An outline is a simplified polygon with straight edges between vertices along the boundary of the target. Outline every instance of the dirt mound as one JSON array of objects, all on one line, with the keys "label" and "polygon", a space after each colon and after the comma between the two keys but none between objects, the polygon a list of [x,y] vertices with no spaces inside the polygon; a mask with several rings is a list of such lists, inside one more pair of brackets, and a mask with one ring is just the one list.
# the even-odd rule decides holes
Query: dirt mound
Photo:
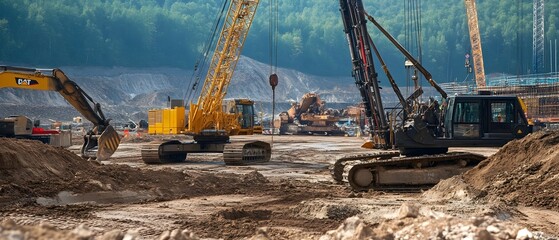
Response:
[{"label": "dirt mound", "polygon": [[0,174],[2,177],[0,180],[0,197],[4,200],[8,200],[5,198],[24,197],[48,196],[62,189],[74,191],[83,191],[102,190],[104,187],[90,181],[92,175],[98,174],[97,167],[93,162],[89,162],[62,148],[58,148],[47,145],[37,141],[0,138]]},{"label": "dirt mound", "polygon": [[474,168],[463,175],[464,181],[477,189],[481,190],[480,197],[489,200],[500,200],[510,204],[519,204],[525,206],[533,206],[545,208],[559,209],[559,131],[542,131],[531,134],[523,139],[510,142],[502,148],[495,154]]},{"label": "dirt mound", "polygon": [[244,175],[243,177],[243,181],[247,183],[269,183],[270,181],[260,173],[257,171],[253,171],[249,173]]},{"label": "dirt mound", "polygon": [[466,183],[462,175],[458,175],[456,176],[442,180],[436,185],[432,188],[422,194],[422,197],[426,199],[437,200],[445,200],[462,201],[467,202],[477,198],[482,195],[485,195],[486,193],[475,188]]},{"label": "dirt mound", "polygon": [[150,200],[167,200],[193,196],[234,193],[250,184],[254,190],[265,189],[267,181],[262,175],[256,172],[249,174],[243,179],[234,174],[223,174],[177,171],[172,169],[150,170],[134,168],[127,165],[120,165],[114,164],[104,165],[86,160],[65,149],[51,146],[36,141],[4,138],[0,138],[0,207],[15,207],[22,205],[35,204],[39,198],[51,198],[55,200],[40,202],[56,205],[63,205],[69,202],[59,202],[59,198],[70,199],[79,203],[80,199],[74,195],[82,192],[82,198],[88,201],[110,197],[116,193],[137,196],[136,198],[128,198],[131,202]]}]

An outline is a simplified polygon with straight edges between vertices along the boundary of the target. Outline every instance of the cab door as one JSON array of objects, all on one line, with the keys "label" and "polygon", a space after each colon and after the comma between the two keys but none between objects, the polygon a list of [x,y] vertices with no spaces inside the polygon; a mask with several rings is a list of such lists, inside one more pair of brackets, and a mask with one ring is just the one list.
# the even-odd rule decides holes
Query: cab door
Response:
[{"label": "cab door", "polygon": [[503,134],[508,135],[512,135],[512,127],[515,122],[515,107],[514,102],[510,101],[498,100],[488,101],[489,111],[489,122],[488,126],[487,133],[491,135],[498,135]]},{"label": "cab door", "polygon": [[484,128],[484,136],[487,138],[504,138],[509,139],[522,137],[529,133],[527,126],[528,126],[527,121],[519,104],[517,98],[497,98],[493,99],[488,99],[486,103],[487,122]]},{"label": "cab door", "polygon": [[474,99],[466,99],[456,98],[451,106],[453,110],[453,112],[451,116],[452,120],[451,125],[452,137],[458,139],[479,139],[481,136],[482,122],[479,120],[482,119],[481,101]]}]

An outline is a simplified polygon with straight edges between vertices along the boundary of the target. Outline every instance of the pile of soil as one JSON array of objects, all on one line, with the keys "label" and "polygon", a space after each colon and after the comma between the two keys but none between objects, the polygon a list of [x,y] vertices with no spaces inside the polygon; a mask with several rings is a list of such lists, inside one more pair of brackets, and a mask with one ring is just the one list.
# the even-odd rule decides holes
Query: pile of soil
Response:
[{"label": "pile of soil", "polygon": [[[303,208],[297,206],[306,200],[343,198],[347,196],[347,188],[335,185],[286,179],[271,181],[257,171],[242,175],[220,172],[170,169],[152,170],[117,164],[104,165],[85,160],[62,148],[57,148],[34,141],[0,138],[0,215],[9,218],[11,213],[43,215],[47,218],[69,217],[78,219],[88,219],[96,217],[90,214],[103,206],[85,204],[44,207],[36,202],[41,197],[56,197],[63,191],[78,193],[115,193],[133,191],[150,198],[137,201],[157,201],[216,195],[236,194],[257,197],[272,197],[265,204],[219,205],[219,210],[195,220],[178,215],[172,229],[165,232],[141,233],[160,239],[189,239],[219,237],[227,239],[312,239],[322,235],[321,239],[354,239],[459,238],[502,239],[506,238],[529,239],[535,234],[510,222],[502,222],[492,217],[462,218],[405,205],[394,216],[400,217],[367,224],[368,214],[378,214],[376,210],[370,212],[348,206],[335,206],[324,208],[324,218],[302,216]],[[495,155],[462,176],[454,177],[455,182],[448,181],[437,185],[439,195],[457,199],[473,199],[504,200],[525,205],[545,202],[537,207],[558,207],[547,202],[538,201],[542,196],[557,197],[558,155],[559,133],[551,132],[533,134],[524,139],[511,142]],[[132,229],[124,228],[119,232],[109,229],[88,231],[84,226],[70,231],[75,225],[62,231],[47,225],[23,226],[8,222],[0,223],[0,237],[33,233],[46,238],[73,239],[120,239]],[[134,234],[130,233],[128,239],[134,239]],[[303,232],[292,231],[303,227]],[[344,219],[351,217],[336,229]]]},{"label": "pile of soil", "polygon": [[[232,194],[272,197],[271,205],[246,205],[241,208],[220,206],[225,209],[193,221],[187,218],[179,218],[174,223],[181,228],[161,234],[162,239],[192,239],[190,232],[204,238],[219,237],[229,239],[238,239],[257,235],[261,226],[297,228],[304,226],[309,239],[314,234],[321,234],[339,224],[340,219],[330,219],[310,220],[296,215],[291,208],[304,200],[320,198],[347,196],[344,188],[340,186],[331,186],[327,188],[320,184],[303,181],[285,180],[271,181],[257,171],[244,174],[189,170],[178,171],[172,167],[153,170],[142,168],[135,168],[128,165],[112,164],[103,165],[95,161],[88,161],[63,148],[58,148],[35,141],[0,138],[0,215],[9,218],[11,214],[41,216],[48,218],[58,218],[95,219],[95,212],[106,204],[97,199],[68,204],[57,202],[51,205],[52,199],[63,199],[74,193],[79,196],[107,197],[107,193],[116,196],[122,194],[129,196],[130,191],[143,198],[120,197],[129,204]],[[102,237],[111,230],[94,230],[91,237],[76,236],[66,231],[42,226],[20,226],[29,224],[18,220],[18,225],[8,223],[0,227],[0,240],[4,234],[25,234],[32,232],[56,231],[48,234],[63,234],[61,235],[41,235],[59,239],[115,239]],[[282,238],[296,239],[302,236],[280,228],[274,228],[264,233],[273,239]],[[145,233],[152,237],[157,237],[160,233],[154,233]],[[112,199],[109,204],[120,203]],[[177,238],[167,238],[173,235]]]},{"label": "pile of soil", "polygon": [[153,170],[133,168],[129,166],[116,164],[102,165],[95,161],[88,161],[65,149],[47,145],[37,141],[6,138],[0,138],[0,207],[4,209],[35,204],[37,197],[53,198],[63,191],[74,193],[109,192],[116,192],[125,191],[140,192],[142,196],[149,196],[141,200],[166,200],[205,195],[229,194],[248,189],[256,191],[268,188],[266,179],[259,173],[252,173],[243,178],[233,174],[217,174],[205,172],[182,172],[169,169]]},{"label": "pile of soil", "polygon": [[498,152],[481,163],[463,175],[463,180],[473,188],[480,190],[478,197],[491,201],[503,201],[508,204],[527,206],[532,206],[551,209],[559,209],[559,131],[540,131],[529,135],[522,139],[516,140],[508,143]]},{"label": "pile of soil", "polygon": [[417,205],[403,204],[397,214],[398,218],[387,220],[373,226],[368,224],[358,216],[351,217],[345,220],[337,229],[329,231],[319,238],[321,240],[333,240],[374,239],[533,239],[535,234],[526,229],[510,222],[502,221],[489,216],[470,218],[464,218],[447,215],[443,213],[433,211],[424,207],[420,209]]}]

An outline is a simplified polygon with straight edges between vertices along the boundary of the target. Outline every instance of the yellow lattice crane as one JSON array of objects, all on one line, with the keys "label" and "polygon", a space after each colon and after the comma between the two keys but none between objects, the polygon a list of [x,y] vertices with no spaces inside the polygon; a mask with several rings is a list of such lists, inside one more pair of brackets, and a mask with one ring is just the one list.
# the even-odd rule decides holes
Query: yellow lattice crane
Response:
[{"label": "yellow lattice crane", "polygon": [[259,2],[259,0],[237,0],[231,2],[219,39],[216,46],[202,90],[197,103],[190,103],[188,131],[197,134],[206,129],[228,130],[238,128],[238,124],[237,117],[233,114],[227,114],[222,112],[222,103],[236,66],[238,61]]},{"label": "yellow lattice crane", "polygon": [[481,43],[479,27],[478,21],[477,10],[475,0],[464,0],[467,15],[470,40],[472,51],[473,62],[476,84],[478,88],[482,88],[486,86],[486,82],[484,68],[483,57]]},{"label": "yellow lattice crane", "polygon": [[225,164],[243,164],[269,161],[271,154],[270,143],[259,141],[237,142],[232,144],[229,140],[229,136],[237,133],[243,129],[242,124],[247,123],[252,126],[254,122],[253,102],[246,99],[236,99],[232,107],[223,106],[225,96],[258,6],[260,0],[234,0],[230,3],[210,65],[197,103],[190,103],[190,110],[188,116],[188,125],[186,133],[194,136],[194,142],[183,142],[176,140],[168,141],[156,147],[147,146],[142,149],[142,160],[147,163],[180,162],[185,160],[188,153],[215,152],[223,152]]}]

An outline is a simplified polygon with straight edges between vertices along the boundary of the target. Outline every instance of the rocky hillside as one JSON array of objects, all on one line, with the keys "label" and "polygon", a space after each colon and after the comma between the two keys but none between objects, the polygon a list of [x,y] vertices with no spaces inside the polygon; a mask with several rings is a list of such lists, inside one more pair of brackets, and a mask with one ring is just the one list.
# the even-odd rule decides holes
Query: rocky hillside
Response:
[{"label": "rocky hillside", "polygon": [[[192,71],[173,68],[154,68],[136,69],[124,68],[72,67],[59,67],[95,100],[101,103],[106,116],[117,121],[136,120],[147,118],[147,109],[165,107],[168,95],[172,98],[184,99],[191,88]],[[279,77],[279,83],[276,89],[276,113],[286,110],[292,101],[298,101],[306,92],[314,92],[319,93],[322,99],[326,101],[328,107],[338,108],[357,103],[361,100],[348,70],[348,76],[338,78],[307,75],[294,70],[280,68],[277,73]],[[0,89],[0,98],[4,100],[0,105],[0,116],[17,115],[26,115],[44,121],[51,119],[68,121],[79,114],[57,92],[47,92],[12,89]],[[271,70],[269,66],[246,57],[241,57],[227,93],[227,98],[251,98],[258,102],[255,110],[271,114],[272,91],[267,80]],[[202,83],[196,88],[200,91]]]}]

